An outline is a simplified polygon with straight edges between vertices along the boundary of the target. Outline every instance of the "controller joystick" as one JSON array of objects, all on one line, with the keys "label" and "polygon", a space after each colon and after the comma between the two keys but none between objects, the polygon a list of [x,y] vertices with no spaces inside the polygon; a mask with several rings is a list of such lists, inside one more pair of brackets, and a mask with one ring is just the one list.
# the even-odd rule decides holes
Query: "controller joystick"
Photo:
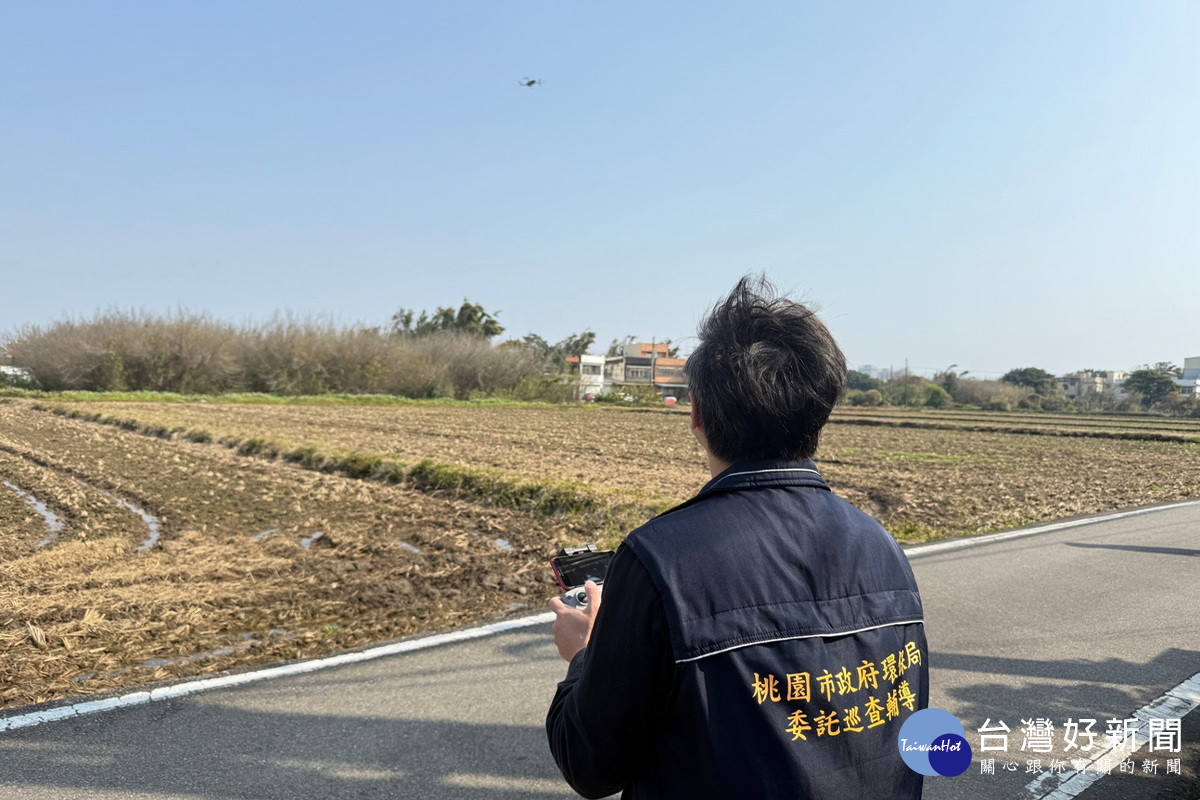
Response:
[{"label": "controller joystick", "polygon": [[565,605],[574,608],[583,609],[587,607],[588,603],[587,593],[585,587],[578,587],[565,592],[561,597]]}]

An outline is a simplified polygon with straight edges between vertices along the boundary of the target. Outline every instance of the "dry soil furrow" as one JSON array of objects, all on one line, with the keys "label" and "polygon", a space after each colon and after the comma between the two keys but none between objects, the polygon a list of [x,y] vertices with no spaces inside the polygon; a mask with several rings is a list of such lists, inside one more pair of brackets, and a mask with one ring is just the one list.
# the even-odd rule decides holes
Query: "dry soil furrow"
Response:
[{"label": "dry soil furrow", "polygon": [[[553,588],[544,560],[560,542],[581,539],[587,534],[528,515],[238,456],[224,448],[161,440],[11,406],[0,406],[0,440],[9,448],[34,451],[43,463],[69,465],[71,474],[95,477],[122,494],[143,499],[170,525],[171,536],[138,553],[127,536],[66,536],[57,545],[0,562],[0,705],[9,706],[243,665],[332,652],[340,648],[497,616],[527,606],[541,607]],[[25,480],[66,509],[117,508],[62,474],[24,462]],[[125,509],[127,520],[142,524]]]}]

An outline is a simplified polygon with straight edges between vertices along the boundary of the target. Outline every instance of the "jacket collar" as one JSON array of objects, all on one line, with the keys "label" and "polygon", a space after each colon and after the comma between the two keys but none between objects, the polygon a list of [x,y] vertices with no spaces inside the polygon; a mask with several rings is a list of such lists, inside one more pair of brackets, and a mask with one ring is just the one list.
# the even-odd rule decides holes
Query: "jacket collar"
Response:
[{"label": "jacket collar", "polygon": [[693,499],[697,499],[717,491],[723,491],[770,486],[812,486],[828,490],[829,488],[811,459],[792,460],[784,459],[770,459],[766,460],[744,461],[733,464],[706,483]]}]

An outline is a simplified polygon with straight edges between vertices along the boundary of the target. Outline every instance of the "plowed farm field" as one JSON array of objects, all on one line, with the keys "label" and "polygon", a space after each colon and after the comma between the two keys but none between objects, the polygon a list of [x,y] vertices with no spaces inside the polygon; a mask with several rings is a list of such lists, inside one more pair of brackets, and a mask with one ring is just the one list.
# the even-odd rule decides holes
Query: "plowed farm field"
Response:
[{"label": "plowed farm field", "polygon": [[[1198,422],[1137,418],[1133,421],[1044,415],[966,414],[840,409],[824,431],[816,462],[834,490],[881,520],[900,537],[973,533],[1042,520],[1200,496],[1200,442],[1126,438],[1135,427],[1144,435],[1200,435]],[[709,479],[705,457],[689,432],[687,411],[573,406],[454,407],[431,405],[350,407],[88,402],[62,405],[65,409],[168,428],[184,428],[229,444],[257,440],[277,443],[281,449],[312,447],[332,455],[381,454],[409,465],[425,458],[471,470],[489,470],[547,481],[568,481],[661,505],[686,500]]]},{"label": "plowed farm field", "polygon": [[[333,651],[419,632],[543,609],[555,589],[545,561],[559,546],[597,540],[602,523],[628,527],[697,491],[708,479],[705,460],[680,410],[432,404],[357,406],[42,401],[13,399],[0,407],[0,708]],[[976,533],[1030,522],[1200,496],[1200,447],[1186,426],[1162,426],[1183,440],[1153,441],[1121,436],[1154,428],[1151,422],[1074,421],[1079,432],[1062,434],[1051,417],[1020,425],[1004,414],[973,419],[879,414],[837,416],[824,433],[817,464],[835,491],[881,520],[902,542]]]},{"label": "plowed farm field", "polygon": [[541,610],[554,589],[544,560],[560,543],[584,538],[572,521],[304,469],[241,456],[226,447],[152,438],[110,426],[71,420],[11,402],[0,407],[0,709],[259,663],[316,655],[370,642],[531,610]]}]

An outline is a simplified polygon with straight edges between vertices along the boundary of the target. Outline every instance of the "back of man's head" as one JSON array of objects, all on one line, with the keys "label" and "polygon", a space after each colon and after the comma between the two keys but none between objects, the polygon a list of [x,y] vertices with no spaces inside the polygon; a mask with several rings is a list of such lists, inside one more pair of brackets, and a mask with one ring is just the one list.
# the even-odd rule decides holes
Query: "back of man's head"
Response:
[{"label": "back of man's head", "polygon": [[843,354],[821,320],[808,307],[777,295],[772,285],[763,278],[743,277],[727,297],[720,301],[700,325],[699,344],[684,365],[689,387],[711,453],[727,463],[771,458],[808,459],[816,452],[820,430],[826,422],[843,388],[847,369]]}]

